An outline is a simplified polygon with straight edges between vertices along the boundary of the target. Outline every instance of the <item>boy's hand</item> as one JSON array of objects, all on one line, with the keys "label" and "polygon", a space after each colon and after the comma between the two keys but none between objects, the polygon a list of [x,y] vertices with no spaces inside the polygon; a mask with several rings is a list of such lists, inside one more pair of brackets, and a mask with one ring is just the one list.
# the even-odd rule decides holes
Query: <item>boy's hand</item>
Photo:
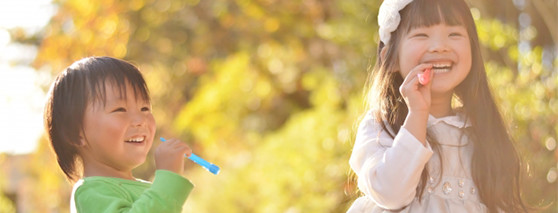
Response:
[{"label": "boy's hand", "polygon": [[184,155],[189,156],[191,155],[192,151],[189,146],[185,143],[177,139],[168,139],[166,142],[162,143],[156,148],[154,156],[155,157],[156,169],[162,169],[174,172],[180,175],[184,169]]}]

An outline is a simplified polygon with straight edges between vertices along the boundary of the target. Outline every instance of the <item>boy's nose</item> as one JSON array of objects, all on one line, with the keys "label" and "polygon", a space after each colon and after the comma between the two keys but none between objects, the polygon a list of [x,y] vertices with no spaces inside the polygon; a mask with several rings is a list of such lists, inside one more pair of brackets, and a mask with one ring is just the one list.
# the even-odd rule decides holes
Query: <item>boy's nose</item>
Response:
[{"label": "boy's nose", "polygon": [[144,125],[147,119],[145,115],[142,113],[134,113],[132,116],[132,126],[140,126]]}]

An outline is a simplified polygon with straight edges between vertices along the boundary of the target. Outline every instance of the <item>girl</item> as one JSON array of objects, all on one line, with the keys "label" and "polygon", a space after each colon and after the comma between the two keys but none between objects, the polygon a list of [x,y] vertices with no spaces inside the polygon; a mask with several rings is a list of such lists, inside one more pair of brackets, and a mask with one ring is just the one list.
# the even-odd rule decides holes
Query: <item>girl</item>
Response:
[{"label": "girl", "polygon": [[360,124],[349,164],[358,177],[358,187],[365,194],[354,202],[348,212],[523,212],[528,210],[521,198],[519,189],[520,161],[507,130],[489,89],[474,21],[467,5],[463,0],[385,0],[380,8],[378,19],[380,40],[377,61],[370,79],[372,85],[368,92],[369,110]]},{"label": "girl", "polygon": [[74,181],[81,177],[74,186],[71,199],[71,212],[181,212],[182,207],[193,186],[188,180],[182,177],[184,156],[192,154],[190,149],[184,142],[174,139],[160,145],[155,152],[156,170],[153,184],[134,178],[131,171],[144,162],[152,144],[155,132],[155,121],[151,112],[150,99],[145,81],[136,67],[124,61],[108,57],[89,57],[76,62],[64,70],[56,79],[51,88],[45,110],[45,125],[50,143],[57,157],[58,163],[69,180]]}]

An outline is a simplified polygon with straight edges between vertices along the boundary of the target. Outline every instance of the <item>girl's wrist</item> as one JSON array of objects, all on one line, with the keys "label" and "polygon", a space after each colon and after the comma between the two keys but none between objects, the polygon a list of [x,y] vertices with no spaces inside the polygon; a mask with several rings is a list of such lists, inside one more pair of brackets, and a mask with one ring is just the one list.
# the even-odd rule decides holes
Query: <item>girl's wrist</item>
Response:
[{"label": "girl's wrist", "polygon": [[413,109],[409,109],[409,111],[407,117],[411,117],[409,116],[420,118],[425,118],[427,119],[429,115],[429,110],[425,109],[421,110]]},{"label": "girl's wrist", "polygon": [[410,111],[407,116],[403,124],[403,128],[404,128],[414,136],[424,145],[426,144],[426,129],[428,117],[428,112],[424,111],[414,111],[412,112]]},{"label": "girl's wrist", "polygon": [[429,116],[429,112],[427,111],[409,111],[409,112],[405,120],[405,122],[406,124],[408,120],[409,121],[415,124],[422,124],[426,125]]}]

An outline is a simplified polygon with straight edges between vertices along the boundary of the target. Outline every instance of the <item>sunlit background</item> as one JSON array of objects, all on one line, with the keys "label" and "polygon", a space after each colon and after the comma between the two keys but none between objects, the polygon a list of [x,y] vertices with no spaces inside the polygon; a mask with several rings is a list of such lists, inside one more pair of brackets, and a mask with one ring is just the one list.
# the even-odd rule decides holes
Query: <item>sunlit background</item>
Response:
[{"label": "sunlit background", "polygon": [[[106,55],[128,60],[139,66],[146,78],[152,95],[159,136],[183,138],[201,156],[221,166],[221,173],[215,176],[191,163],[187,163],[185,175],[197,185],[184,207],[184,212],[344,212],[358,195],[348,164],[357,122],[364,109],[362,95],[368,68],[374,60],[378,40],[376,18],[380,0],[300,0],[294,1],[258,0],[0,0],[0,172],[0,212],[68,212],[71,184],[67,182],[58,167],[44,135],[42,113],[46,93],[55,75],[74,61],[87,56]],[[558,135],[558,0],[540,1],[518,0],[469,0],[477,26],[490,83],[525,163],[524,198],[534,206],[547,206],[542,212],[558,212],[558,152],[556,148]],[[137,177],[150,180],[155,165],[151,157],[134,172]]]},{"label": "sunlit background", "polygon": [[22,154],[32,152],[36,147],[37,142],[42,132],[42,110],[44,103],[44,91],[42,86],[49,84],[51,74],[46,72],[40,73],[30,65],[37,53],[38,46],[27,44],[22,44],[11,40],[10,30],[16,29],[22,33],[30,35],[38,33],[46,26],[55,11],[55,7],[50,0],[32,0],[15,1],[1,0],[0,5],[0,117],[0,131],[5,141],[0,144],[0,152],[15,154]]}]

